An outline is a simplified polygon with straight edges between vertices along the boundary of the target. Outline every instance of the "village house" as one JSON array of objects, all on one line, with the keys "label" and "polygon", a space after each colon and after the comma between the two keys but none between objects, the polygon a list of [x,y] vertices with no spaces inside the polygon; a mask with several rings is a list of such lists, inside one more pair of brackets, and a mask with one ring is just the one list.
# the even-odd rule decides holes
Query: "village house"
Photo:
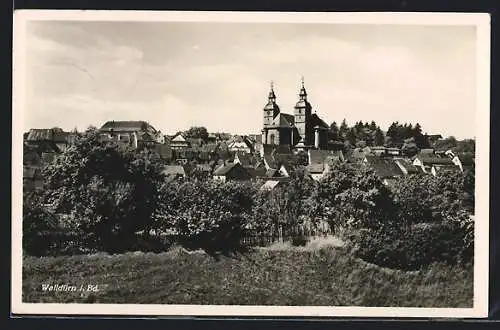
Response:
[{"label": "village house", "polygon": [[319,181],[329,173],[334,164],[344,162],[345,160],[342,151],[316,150],[309,150],[308,153],[309,163],[306,169],[307,172],[314,180]]},{"label": "village house", "polygon": [[151,147],[158,143],[163,144],[165,141],[164,135],[158,130],[148,123],[144,121],[107,121],[99,130],[101,141],[118,142],[128,145],[136,149],[142,147]]},{"label": "village house", "polygon": [[189,142],[184,138],[184,136],[180,133],[171,138],[169,143],[171,148],[174,150],[182,150],[186,149],[190,146]]},{"label": "village house", "polygon": [[244,136],[241,136],[237,135],[232,138],[232,139],[228,144],[228,149],[232,152],[242,152],[247,153],[249,154],[254,152],[254,148],[253,144],[248,137]]},{"label": "village house", "polygon": [[444,170],[449,170],[454,171],[456,170],[461,171],[460,166],[455,163],[452,158],[445,157],[427,156],[427,157],[419,155],[415,157],[413,161],[413,165],[421,168],[423,172],[432,174],[432,175],[436,176],[439,171]]},{"label": "village house", "polygon": [[287,180],[281,179],[269,179],[271,180],[267,180],[260,188],[260,190],[270,190],[286,185],[287,182],[290,182]]},{"label": "village house", "polygon": [[371,155],[366,156],[364,161],[365,165],[373,169],[375,173],[382,181],[386,185],[390,185],[398,178],[403,176],[404,172],[394,159],[387,157],[382,157]]},{"label": "village house", "polygon": [[60,128],[53,128],[49,129],[30,129],[24,137],[25,144],[31,147],[34,147],[40,150],[44,150],[46,152],[52,152],[56,153],[65,151],[71,144],[74,134],[64,131]]},{"label": "village house", "polygon": [[251,179],[251,175],[241,164],[237,163],[228,163],[221,166],[214,171],[213,177],[215,180],[219,180],[223,182],[234,181],[247,180]]},{"label": "village house", "polygon": [[404,175],[422,174],[424,173],[422,169],[421,168],[414,165],[413,164],[411,160],[404,158],[394,158],[394,162],[399,166]]}]

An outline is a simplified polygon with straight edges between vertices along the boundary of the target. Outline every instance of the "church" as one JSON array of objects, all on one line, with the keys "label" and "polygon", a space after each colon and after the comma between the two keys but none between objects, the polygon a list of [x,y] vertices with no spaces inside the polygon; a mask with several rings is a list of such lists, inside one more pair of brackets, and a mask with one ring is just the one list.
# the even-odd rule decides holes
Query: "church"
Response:
[{"label": "church", "polygon": [[265,146],[280,146],[294,151],[315,149],[324,150],[328,149],[328,133],[329,127],[317,114],[312,112],[312,107],[307,98],[307,93],[302,78],[302,84],[299,93],[299,99],[295,104],[293,115],[281,112],[280,108],[277,103],[273,85],[271,82],[271,88],[268,97],[268,101],[263,110],[262,144]]}]

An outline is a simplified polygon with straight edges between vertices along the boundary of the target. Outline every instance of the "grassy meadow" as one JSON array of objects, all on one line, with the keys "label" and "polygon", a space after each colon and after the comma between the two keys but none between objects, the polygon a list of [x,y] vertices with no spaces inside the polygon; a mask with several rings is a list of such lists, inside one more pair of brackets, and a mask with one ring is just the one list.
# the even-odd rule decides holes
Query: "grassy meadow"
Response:
[{"label": "grassy meadow", "polygon": [[[113,255],[104,254],[49,257],[25,257],[23,264],[23,302],[62,303],[119,303],[142,304],[217,304],[262,305],[368,306],[387,307],[430,307],[465,308],[472,307],[473,297],[473,268],[435,264],[419,271],[406,272],[378,267],[353,257],[343,247],[325,246],[316,246],[316,248],[296,248],[292,247],[256,249],[239,255],[213,257],[201,251],[189,252],[179,247],[160,254],[136,252]],[[83,286],[94,285],[93,290],[51,292],[42,290],[42,284],[51,284]]]}]

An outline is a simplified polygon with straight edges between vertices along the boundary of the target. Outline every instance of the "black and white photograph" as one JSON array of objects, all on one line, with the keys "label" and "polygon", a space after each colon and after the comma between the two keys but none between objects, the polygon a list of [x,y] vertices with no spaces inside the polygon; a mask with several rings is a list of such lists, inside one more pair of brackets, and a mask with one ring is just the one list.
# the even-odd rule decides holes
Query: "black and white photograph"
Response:
[{"label": "black and white photograph", "polygon": [[490,23],[488,14],[387,13],[128,12],[108,11],[19,11],[14,14],[13,162],[12,211],[12,311],[25,314],[249,315],[261,316],[486,317],[488,280]]}]

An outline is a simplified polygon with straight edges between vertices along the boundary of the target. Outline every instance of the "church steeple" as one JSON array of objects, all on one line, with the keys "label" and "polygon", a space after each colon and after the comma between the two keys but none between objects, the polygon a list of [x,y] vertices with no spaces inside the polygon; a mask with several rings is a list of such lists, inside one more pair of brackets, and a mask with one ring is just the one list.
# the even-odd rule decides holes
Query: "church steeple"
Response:
[{"label": "church steeple", "polygon": [[301,88],[299,94],[300,100],[307,101],[307,93],[304,84],[304,78],[302,75],[301,80]]},{"label": "church steeple", "polygon": [[271,125],[274,119],[280,112],[279,106],[277,105],[276,100],[276,96],[274,90],[274,83],[275,82],[271,81],[270,90],[268,96],[268,101],[266,105],[263,110],[264,110],[264,127]]},{"label": "church steeple", "polygon": [[294,108],[294,117],[295,125],[301,138],[302,138],[305,145],[310,145],[312,140],[312,136],[311,117],[311,106],[307,99],[307,93],[304,84],[304,78],[302,75],[301,80],[301,87],[299,93],[299,99]]},{"label": "church steeple", "polygon": [[274,83],[275,82],[271,81],[270,86],[270,90],[268,98],[269,102],[275,103],[276,99],[276,96],[274,92]]}]

